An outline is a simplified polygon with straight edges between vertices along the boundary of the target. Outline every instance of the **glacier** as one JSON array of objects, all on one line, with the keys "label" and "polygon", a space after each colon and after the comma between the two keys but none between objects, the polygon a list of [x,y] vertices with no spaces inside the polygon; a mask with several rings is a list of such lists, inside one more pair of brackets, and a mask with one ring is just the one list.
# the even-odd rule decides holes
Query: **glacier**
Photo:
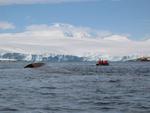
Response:
[{"label": "glacier", "polygon": [[31,62],[39,61],[43,61],[47,62],[45,61],[56,62],[68,62],[77,61],[81,62],[79,61],[84,61],[84,58],[83,57],[79,57],[70,55],[60,55],[50,54],[46,56],[44,55],[29,54],[15,53],[0,53],[0,61],[33,61]]},{"label": "glacier", "polygon": [[135,55],[127,56],[113,56],[103,55],[105,56],[101,55],[87,55],[83,57],[70,55],[62,55],[56,54],[42,55],[30,54],[16,53],[6,52],[4,53],[0,53],[0,61],[30,61],[34,62],[36,61],[51,62],[78,62],[91,61],[95,61],[95,62],[100,58],[102,59],[106,59],[110,61],[124,61],[133,60],[138,58],[140,57]]}]

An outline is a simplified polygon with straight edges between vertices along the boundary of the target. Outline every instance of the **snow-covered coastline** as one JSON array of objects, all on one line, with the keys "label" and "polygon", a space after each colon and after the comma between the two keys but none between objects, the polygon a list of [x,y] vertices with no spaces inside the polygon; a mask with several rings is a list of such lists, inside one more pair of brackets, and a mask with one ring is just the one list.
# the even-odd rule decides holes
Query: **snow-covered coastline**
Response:
[{"label": "snow-covered coastline", "polygon": [[94,30],[89,28],[83,27],[77,27],[69,24],[65,24],[55,23],[57,24],[47,25],[35,25],[27,26],[25,30],[25,31],[20,32],[16,33],[0,33],[0,60],[7,59],[19,60],[28,61],[82,61],[95,61],[99,59],[100,58],[106,59],[112,61],[125,61],[135,59],[144,56],[150,56],[150,51],[149,47],[150,43],[150,39],[145,40],[141,41],[136,41],[131,39],[127,36],[124,35],[114,34],[107,32],[102,32]]},{"label": "snow-covered coastline", "polygon": [[80,57],[81,56],[68,55],[52,54],[46,54],[48,55],[42,54],[41,55],[35,54],[27,54],[19,53],[7,52],[3,53],[5,52],[1,53],[0,54],[0,61],[43,61],[58,62],[68,62],[73,61],[77,62],[80,61],[78,62],[91,61],[96,61],[100,58],[102,59],[106,59],[110,61],[127,61],[134,60],[140,57],[135,55],[127,56],[113,56],[103,55],[105,56],[101,55],[89,55],[88,57],[88,55]]}]

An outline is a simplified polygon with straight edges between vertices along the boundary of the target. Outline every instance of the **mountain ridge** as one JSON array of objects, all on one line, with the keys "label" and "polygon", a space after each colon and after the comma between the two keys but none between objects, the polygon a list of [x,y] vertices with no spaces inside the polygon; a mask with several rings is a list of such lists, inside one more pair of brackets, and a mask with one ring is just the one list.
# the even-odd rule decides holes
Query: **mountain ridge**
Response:
[{"label": "mountain ridge", "polygon": [[72,56],[83,57],[89,60],[93,60],[98,59],[102,57],[113,60],[122,59],[121,57],[126,56],[143,56],[150,55],[150,50],[149,48],[150,42],[149,40],[141,41],[137,41],[129,39],[128,37],[124,35],[112,34],[108,32],[101,32],[89,28],[83,27],[78,26],[78,27],[68,24],[64,24],[56,23],[58,24],[48,25],[43,24],[39,25],[31,25],[26,27],[25,31],[14,33],[0,33],[0,52],[3,53],[13,53],[38,55],[49,56],[50,54],[61,55],[68,55]]}]

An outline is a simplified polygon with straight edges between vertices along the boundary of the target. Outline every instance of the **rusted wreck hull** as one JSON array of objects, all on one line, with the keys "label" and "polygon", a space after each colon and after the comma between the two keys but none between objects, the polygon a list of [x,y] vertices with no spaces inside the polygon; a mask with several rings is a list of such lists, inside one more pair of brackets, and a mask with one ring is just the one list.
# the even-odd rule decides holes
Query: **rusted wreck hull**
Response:
[{"label": "rusted wreck hull", "polygon": [[36,68],[46,65],[43,63],[32,63],[27,65],[23,68]]}]

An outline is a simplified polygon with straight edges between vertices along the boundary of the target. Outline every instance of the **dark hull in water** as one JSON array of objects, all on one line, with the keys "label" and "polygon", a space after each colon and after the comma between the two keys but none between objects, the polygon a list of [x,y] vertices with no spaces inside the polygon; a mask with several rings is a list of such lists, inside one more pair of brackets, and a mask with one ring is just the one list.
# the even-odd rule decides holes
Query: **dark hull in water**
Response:
[{"label": "dark hull in water", "polygon": [[32,63],[27,65],[23,68],[37,68],[42,66],[46,64],[43,63]]},{"label": "dark hull in water", "polygon": [[96,66],[109,66],[109,64],[96,64]]}]

